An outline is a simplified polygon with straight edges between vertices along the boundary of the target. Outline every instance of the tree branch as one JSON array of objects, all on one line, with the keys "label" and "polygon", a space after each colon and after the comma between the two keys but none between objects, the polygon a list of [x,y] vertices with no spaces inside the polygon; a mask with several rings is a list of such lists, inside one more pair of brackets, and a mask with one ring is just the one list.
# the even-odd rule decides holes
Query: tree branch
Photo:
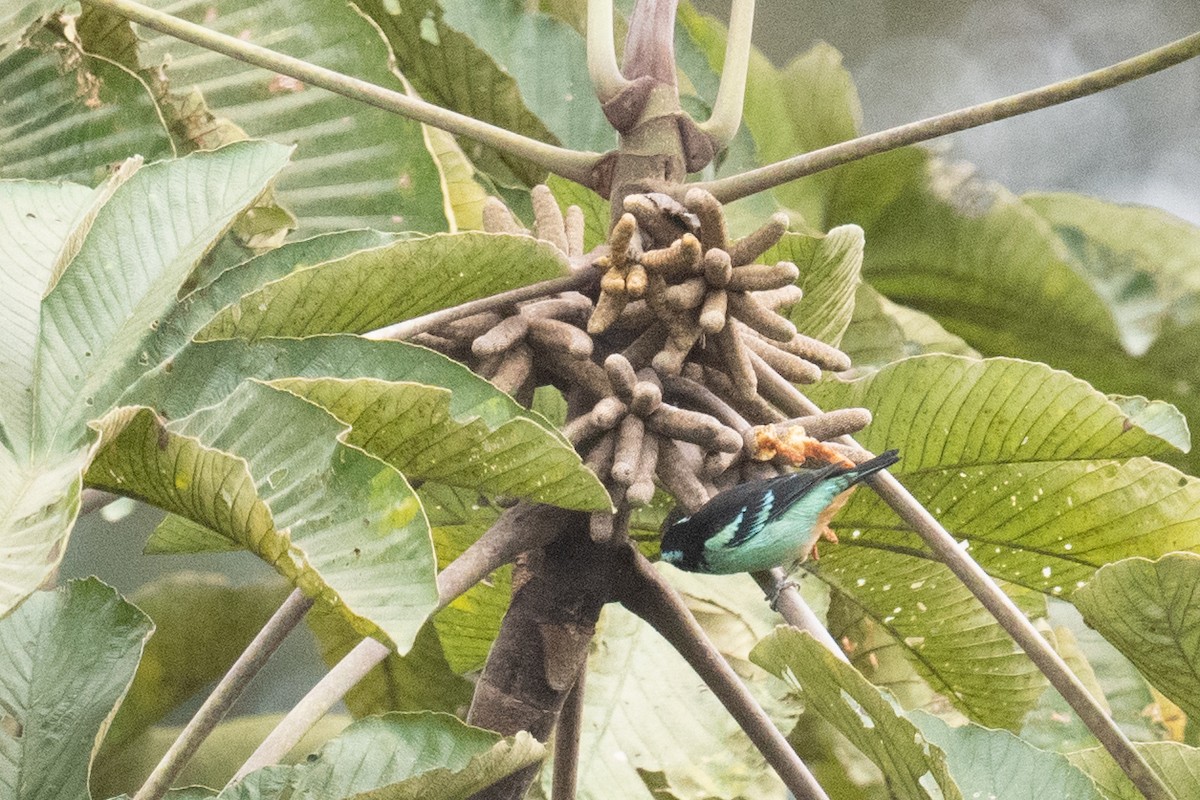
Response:
[{"label": "tree branch", "polygon": [[[614,548],[598,545],[588,536],[586,517],[577,513],[578,524],[556,528],[551,544],[528,553],[515,568],[513,598],[476,687],[467,722],[508,736],[525,729],[541,741],[546,741],[559,719],[564,702],[585,663],[600,611],[609,598],[609,588],[614,575],[623,565],[616,561]],[[523,798],[537,770],[536,765],[516,772],[473,796],[473,800],[517,800]]]},{"label": "tree branch", "polygon": [[779,566],[770,570],[750,573],[768,597],[775,597],[773,605],[788,624],[807,632],[837,657],[849,664],[849,660],[825,626],[821,622],[800,594],[794,581],[790,580],[786,571]]},{"label": "tree branch", "polygon": [[679,595],[641,554],[630,548],[631,562],[625,565],[616,584],[617,599],[628,609],[646,621],[680,653],[722,703],[795,796],[801,800],[829,800],[827,795],[784,737],[741,682],[737,675],[711,643]]},{"label": "tree branch", "polygon": [[171,784],[202,743],[224,716],[249,683],[278,647],[291,630],[301,621],[314,602],[295,589],[246,648],[167,751],[135,796],[133,800],[158,800],[164,796]]},{"label": "tree branch", "polygon": [[726,203],[778,186],[784,183],[873,155],[1084,97],[1154,73],[1200,55],[1200,32],[1167,45],[1099,70],[1029,91],[856,138],[719,180],[689,184],[708,190],[721,202]]},{"label": "tree branch", "polygon": [[[560,532],[571,516],[577,513],[554,507],[521,503],[501,515],[498,521],[437,575],[439,602],[434,612],[441,610],[497,568],[513,561],[517,554],[544,545]],[[293,748],[308,731],[351,689],[392,652],[388,646],[372,638],[365,638],[348,653],[293,707],[239,769],[233,780],[238,781],[250,772],[277,762]]]},{"label": "tree branch", "polygon": [[89,5],[107,10],[152,29],[273,72],[295,78],[303,82],[476,141],[536,164],[552,172],[591,188],[593,184],[592,170],[601,158],[600,154],[576,151],[544,143],[392,90],[318,66],[206,28],[158,11],[131,0],[85,0]]}]

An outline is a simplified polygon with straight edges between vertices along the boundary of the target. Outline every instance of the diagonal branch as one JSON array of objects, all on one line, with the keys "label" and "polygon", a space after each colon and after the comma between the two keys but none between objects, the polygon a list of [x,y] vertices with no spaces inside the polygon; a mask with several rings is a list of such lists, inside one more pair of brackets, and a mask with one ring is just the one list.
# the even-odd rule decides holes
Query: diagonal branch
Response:
[{"label": "diagonal branch", "polygon": [[[560,532],[575,512],[544,505],[532,506],[522,503],[502,514],[495,524],[436,576],[439,598],[435,612],[444,608],[500,566],[512,562],[519,553],[544,545]],[[287,714],[240,768],[234,778],[234,783],[259,768],[276,763],[294,747],[307,732],[351,689],[392,652],[391,648],[368,636],[341,659]]]},{"label": "diagonal branch", "polygon": [[1107,67],[1032,90],[856,138],[722,179],[694,184],[711,192],[719,201],[726,203],[841,165],[902,147],[1081,98],[1160,71],[1200,55],[1200,32],[1167,45]]},{"label": "diagonal branch", "polygon": [[222,719],[250,682],[290,632],[303,618],[314,602],[296,588],[288,597],[221,680],[167,751],[135,796],[133,800],[158,800],[165,795],[174,780],[208,735]]},{"label": "diagonal branch", "polygon": [[601,158],[600,154],[576,151],[544,143],[392,90],[217,32],[158,11],[131,0],[85,0],[89,5],[107,10],[152,29],[259,67],[298,79],[303,82],[476,141],[529,161],[554,173],[589,187],[593,186],[592,170]]},{"label": "diagonal branch", "polygon": [[751,695],[733,670],[711,643],[679,595],[640,553],[631,548],[632,563],[627,565],[616,586],[617,599],[627,608],[646,621],[678,651],[723,704],[795,796],[801,800],[828,800],[828,796],[782,734]]}]

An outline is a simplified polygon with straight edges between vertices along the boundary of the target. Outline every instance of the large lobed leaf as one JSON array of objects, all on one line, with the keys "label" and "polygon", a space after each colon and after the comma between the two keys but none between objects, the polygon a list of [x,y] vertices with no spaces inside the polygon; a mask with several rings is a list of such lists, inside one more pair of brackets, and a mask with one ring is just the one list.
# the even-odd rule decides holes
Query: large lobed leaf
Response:
[{"label": "large lobed leaf", "polygon": [[37,450],[50,451],[79,444],[84,422],[149,365],[143,349],[161,318],[174,303],[174,294],[213,242],[232,224],[236,214],[252,203],[269,180],[286,164],[291,149],[262,142],[246,142],[173,161],[145,166],[128,179],[98,211],[78,251],[43,300],[37,371],[27,381],[37,390],[24,399],[27,404],[36,406],[32,430],[7,432],[16,440],[29,443]]},{"label": "large lobed leaf", "polygon": [[132,678],[144,643],[153,627],[145,615],[121,599],[116,591],[93,578],[67,584],[56,591],[35,594],[0,623],[0,795],[21,800],[88,800],[88,773],[97,739],[110,721]]},{"label": "large lobed leaf", "polygon": [[1196,594],[1200,581],[1200,555],[1193,553],[1172,553],[1154,561],[1141,558],[1130,558],[1101,568],[1085,587],[1076,592],[1073,599],[1088,625],[1098,630],[1139,668],[1147,678],[1191,718],[1200,714],[1200,601]]},{"label": "large lobed leaf", "polygon": [[220,401],[248,377],[266,380],[318,403],[352,428],[346,441],[402,470],[407,476],[587,510],[610,508],[607,492],[561,435],[536,412],[529,411],[457,362],[418,346],[392,341],[371,341],[351,336],[320,336],[303,339],[218,340],[192,345],[133,385],[121,401],[152,406],[173,420]]},{"label": "large lobed leaf", "polygon": [[915,711],[907,715],[927,741],[943,750],[952,775],[965,797],[993,797],[1008,800],[1041,800],[1048,797],[1057,800],[1099,800],[1103,797],[1086,774],[1061,754],[1037,749],[1007,731],[992,730],[970,723],[957,727],[950,727],[941,719],[925,712]]},{"label": "large lobed leaf", "polygon": [[[988,571],[1005,582],[1027,614],[1043,613],[1032,591],[1069,597],[1102,564],[1132,555],[1152,556],[1200,546],[1200,490],[1194,480],[1144,457],[1187,445],[1187,432],[1178,413],[1161,404],[1107,398],[1077,379],[1037,364],[1006,359],[973,360],[944,354],[902,360],[854,382],[826,382],[811,388],[810,395],[824,407],[866,406],[875,420],[858,438],[874,451],[898,446],[903,457],[894,472]],[[1036,700],[1044,680],[997,625],[875,494],[860,490],[834,522],[847,547],[829,547],[810,569],[840,593],[831,623],[854,644],[876,648],[878,632],[903,652],[918,673],[964,712],[989,725],[1014,728]]]},{"label": "large lobed leaf", "polygon": [[88,475],[90,485],[139,497],[184,517],[255,553],[308,594],[340,608],[364,634],[380,631],[404,651],[438,600],[429,528],[418,500],[401,473],[342,441],[347,427],[317,407],[285,391],[255,382],[244,383],[221,403],[166,425],[150,409],[124,408],[113,412],[96,425],[102,437]]},{"label": "large lobed leaf", "polygon": [[248,294],[218,314],[198,335],[199,339],[250,338],[269,336],[306,336],[321,333],[365,333],[402,320],[538,281],[561,277],[567,273],[566,257],[549,244],[526,236],[473,232],[402,241],[351,255],[335,261],[294,272]]},{"label": "large lobed leaf", "polygon": [[[157,32],[137,28],[144,40],[141,63],[151,67],[170,59],[164,75],[177,96],[167,110],[174,113],[184,147],[210,147],[238,134],[221,129],[226,118],[247,135],[297,144],[294,166],[278,182],[278,199],[296,214],[304,231],[330,231],[367,225],[382,230],[440,231],[447,227],[440,175],[424,139],[421,125],[368,105],[276,75]],[[239,0],[193,1],[170,4],[170,14],[402,92],[405,88],[388,70],[388,50],[371,25],[347,5],[311,0],[271,0],[248,5]],[[163,9],[167,2],[151,3]]]},{"label": "large lobed leaf", "polygon": [[3,319],[8,330],[0,390],[2,433],[0,455],[1,523],[0,538],[0,613],[10,609],[55,570],[77,511],[82,472],[88,460],[86,421],[107,409],[127,382],[149,366],[148,344],[155,326],[198,259],[244,207],[251,203],[287,159],[288,148],[262,143],[243,143],[217,151],[138,169],[135,161],[123,166],[109,183],[94,192],[68,184],[60,186],[14,182],[0,182],[0,224],[5,229]]},{"label": "large lobed leaf", "polygon": [[950,776],[945,753],[925,739],[916,727],[893,707],[884,695],[850,666],[843,663],[810,635],[797,629],[782,626],[756,646],[750,655],[755,663],[784,680],[795,690],[802,692],[806,706],[815,710],[843,734],[883,772],[891,795],[908,800],[961,800],[963,796]]}]

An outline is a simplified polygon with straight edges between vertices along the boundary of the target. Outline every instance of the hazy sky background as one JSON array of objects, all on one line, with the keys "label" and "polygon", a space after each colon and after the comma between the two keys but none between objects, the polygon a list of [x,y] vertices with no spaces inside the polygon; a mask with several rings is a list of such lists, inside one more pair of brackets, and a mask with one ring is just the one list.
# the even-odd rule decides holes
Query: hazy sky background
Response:
[{"label": "hazy sky background", "polygon": [[[865,133],[1028,89],[1119,61],[1200,30],[1200,3],[1195,0],[990,0],[986,2],[913,0],[758,0],[754,42],[776,63],[783,64],[821,38],[840,49],[860,91]],[[1045,189],[1078,191],[1117,201],[1156,205],[1200,225],[1200,63],[1193,61],[1100,95],[948,137],[951,155],[978,164],[983,175],[1020,192]],[[698,0],[699,7],[727,22],[729,0]]]}]

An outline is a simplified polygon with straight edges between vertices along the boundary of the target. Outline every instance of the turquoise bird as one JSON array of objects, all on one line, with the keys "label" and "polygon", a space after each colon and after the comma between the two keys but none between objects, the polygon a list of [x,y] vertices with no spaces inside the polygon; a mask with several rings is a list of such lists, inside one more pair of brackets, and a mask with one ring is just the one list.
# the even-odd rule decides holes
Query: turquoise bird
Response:
[{"label": "turquoise bird", "polygon": [[718,494],[692,515],[677,519],[665,528],[661,546],[661,559],[686,571],[715,574],[727,574],[759,571],[782,565],[789,566],[806,556],[819,536],[818,523],[820,517],[838,495],[866,477],[897,462],[899,458],[896,450],[891,450],[854,467],[832,464],[817,470],[791,473],[768,479],[739,484]]}]

